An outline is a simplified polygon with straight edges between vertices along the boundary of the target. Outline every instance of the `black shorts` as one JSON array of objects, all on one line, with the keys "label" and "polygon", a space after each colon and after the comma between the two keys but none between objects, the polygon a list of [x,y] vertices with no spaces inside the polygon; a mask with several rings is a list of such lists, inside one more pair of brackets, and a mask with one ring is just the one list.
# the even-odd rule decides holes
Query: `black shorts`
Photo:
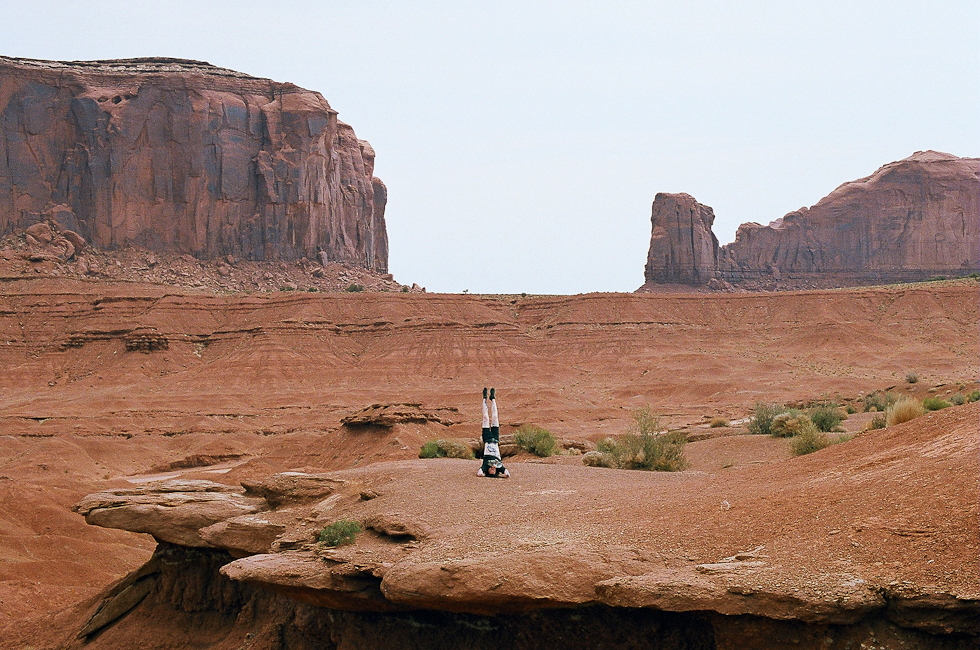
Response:
[{"label": "black shorts", "polygon": [[484,443],[491,442],[499,442],[499,426],[495,426],[488,428],[482,428],[482,440]]}]

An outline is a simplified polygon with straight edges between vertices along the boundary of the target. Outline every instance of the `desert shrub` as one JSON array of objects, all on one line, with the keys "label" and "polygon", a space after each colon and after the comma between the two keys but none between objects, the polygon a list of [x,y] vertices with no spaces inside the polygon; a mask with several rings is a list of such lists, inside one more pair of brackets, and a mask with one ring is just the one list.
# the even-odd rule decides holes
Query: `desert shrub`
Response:
[{"label": "desert shrub", "polygon": [[966,401],[966,397],[963,395],[958,393],[950,396],[950,402],[954,405],[963,405]]},{"label": "desert shrub", "polygon": [[589,451],[584,454],[582,458],[583,462],[586,466],[596,467],[615,468],[617,467],[616,460],[612,454],[599,451]]},{"label": "desert shrub", "polygon": [[886,420],[887,426],[892,426],[909,421],[924,414],[925,410],[920,402],[910,397],[903,397],[886,410]]},{"label": "desert shrub", "polygon": [[980,401],[980,390],[973,390],[967,397],[967,402],[971,402],[969,403]]},{"label": "desert shrub", "polygon": [[922,402],[922,407],[928,411],[935,411],[952,406],[951,402],[945,400],[939,397],[933,396],[928,396]]},{"label": "desert shrub", "polygon": [[356,283],[352,283],[346,288],[346,292],[352,292],[350,293],[359,292],[364,292],[364,286]]},{"label": "desert shrub", "polygon": [[657,435],[660,431],[661,427],[660,418],[653,413],[649,407],[644,407],[633,412],[632,416],[632,421],[628,429],[629,433],[641,436],[646,435]]},{"label": "desert shrub", "polygon": [[829,432],[839,425],[844,418],[843,418],[839,408],[836,404],[826,404],[816,407],[810,414],[810,419],[817,428],[823,432]]},{"label": "desert shrub", "polygon": [[812,453],[833,444],[829,437],[824,432],[820,431],[814,423],[808,422],[806,425],[802,426],[799,432],[793,438],[790,444],[792,453],[797,456]]},{"label": "desert shrub", "polygon": [[627,433],[617,438],[607,438],[599,442],[597,452],[584,455],[583,462],[588,465],[652,471],[680,471],[688,466],[683,453],[683,447],[686,442],[686,435],[680,432],[660,433],[660,420],[646,407],[635,412]]},{"label": "desert shrub", "polygon": [[886,408],[895,402],[895,397],[890,393],[883,393],[880,391],[876,391],[873,393],[869,394],[864,397],[865,412],[873,411],[884,412]]},{"label": "desert shrub", "polygon": [[318,288],[313,286],[312,286],[307,289],[308,292],[318,292]]},{"label": "desert shrub", "polygon": [[882,429],[886,427],[886,418],[884,413],[875,414],[867,426],[867,429],[871,430]]},{"label": "desert shrub", "polygon": [[729,425],[729,421],[725,417],[717,416],[710,419],[709,427],[714,428],[726,427]]},{"label": "desert shrub", "polygon": [[806,427],[814,425],[808,416],[796,410],[789,410],[774,417],[770,427],[770,435],[777,437],[793,437],[797,435]]},{"label": "desert shrub", "polygon": [[283,291],[293,291],[295,288],[292,286],[288,285],[284,285],[278,290]]},{"label": "desert shrub", "polygon": [[656,435],[628,433],[618,438],[616,449],[613,453],[619,468],[654,471],[679,471],[685,469],[687,464],[683,454],[683,447],[686,442],[686,437],[681,431]]},{"label": "desert shrub", "polygon": [[549,431],[540,427],[529,425],[524,425],[515,432],[514,441],[521,448],[528,452],[541,457],[547,457],[558,453],[557,446],[557,442],[554,435]]},{"label": "desert shrub", "polygon": [[355,520],[344,519],[336,521],[321,530],[318,540],[321,545],[332,547],[353,543],[357,533],[362,532],[363,528],[359,522]]},{"label": "desert shrub", "polygon": [[616,439],[611,437],[607,437],[599,442],[597,445],[597,448],[600,453],[612,453],[616,448]]},{"label": "desert shrub", "polygon": [[402,292],[407,293],[411,290],[410,289],[408,286],[404,285],[402,285],[400,291]]},{"label": "desert shrub", "polygon": [[845,412],[849,415],[854,414],[857,412],[855,408],[852,404],[848,403],[845,409]]},{"label": "desert shrub", "polygon": [[970,274],[967,277],[974,279],[980,279],[980,272],[974,272]]},{"label": "desert shrub", "polygon": [[787,410],[784,406],[771,403],[760,403],[755,405],[752,417],[748,425],[748,430],[750,434],[757,435],[772,435],[772,423],[774,418]]},{"label": "desert shrub", "polygon": [[919,380],[917,373],[913,372],[909,372],[906,376],[906,381],[910,384],[916,384]]},{"label": "desert shrub", "polygon": [[446,457],[450,458],[473,459],[474,455],[472,449],[467,445],[458,441],[442,439],[428,441],[423,445],[419,453],[419,458],[442,458]]}]

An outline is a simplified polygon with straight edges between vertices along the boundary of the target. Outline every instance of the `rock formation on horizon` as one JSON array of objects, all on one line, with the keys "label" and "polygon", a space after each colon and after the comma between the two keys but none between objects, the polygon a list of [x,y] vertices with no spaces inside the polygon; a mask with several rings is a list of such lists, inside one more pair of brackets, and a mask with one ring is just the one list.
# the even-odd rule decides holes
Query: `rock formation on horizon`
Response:
[{"label": "rock formation on horizon", "polygon": [[366,141],[359,140],[319,93],[194,61],[161,58],[78,62],[41,61],[0,57],[0,236],[45,220],[77,233],[98,248],[111,249],[134,245],[158,252],[175,251],[206,259],[229,255],[252,260],[295,260],[303,257],[340,262],[382,272],[387,271],[388,247],[384,216],[387,189],[373,174],[375,152]]},{"label": "rock formation on horizon", "polygon": [[717,239],[712,230],[714,215],[712,208],[699,203],[687,193],[674,194],[658,193],[652,207],[652,233],[645,273],[646,283],[677,283],[695,285],[705,284],[711,279],[716,263],[719,245]]},{"label": "rock formation on horizon", "polygon": [[686,194],[657,194],[652,209],[652,237],[646,266],[644,289],[662,284],[707,285],[717,289],[727,283],[752,287],[794,288],[816,283],[822,286],[843,286],[929,279],[938,276],[966,276],[980,267],[980,160],[926,150],[884,166],[870,176],[844,184],[810,208],[794,211],[764,227],[756,222],[740,225],[734,242],[720,247],[711,229],[714,219],[713,210]]}]

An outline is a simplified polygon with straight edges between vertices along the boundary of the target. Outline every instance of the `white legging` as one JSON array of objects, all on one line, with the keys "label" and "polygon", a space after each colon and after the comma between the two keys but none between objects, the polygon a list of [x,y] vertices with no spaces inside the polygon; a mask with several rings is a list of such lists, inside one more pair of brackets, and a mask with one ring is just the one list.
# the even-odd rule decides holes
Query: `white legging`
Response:
[{"label": "white legging", "polygon": [[[498,414],[496,400],[492,400],[484,399],[482,403],[482,428],[499,427]],[[488,400],[490,404],[488,411]]]}]

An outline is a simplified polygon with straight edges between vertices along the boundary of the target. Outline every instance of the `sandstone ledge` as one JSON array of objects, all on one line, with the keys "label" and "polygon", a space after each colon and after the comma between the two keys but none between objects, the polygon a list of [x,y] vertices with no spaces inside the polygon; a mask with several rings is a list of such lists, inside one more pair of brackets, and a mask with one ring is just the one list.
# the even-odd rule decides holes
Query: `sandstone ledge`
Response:
[{"label": "sandstone ledge", "polygon": [[[95,524],[152,533],[162,540],[227,550],[240,558],[221,567],[222,575],[315,605],[354,611],[436,610],[485,615],[590,605],[753,616],[809,623],[846,625],[881,615],[897,626],[939,634],[975,634],[980,598],[976,585],[976,435],[976,404],[952,409],[769,468],[747,469],[724,486],[697,472],[662,474],[552,465],[519,464],[510,482],[475,478],[476,462],[455,460],[398,461],[318,475],[292,472],[265,481],[265,497],[213,483],[170,484],[92,495],[75,508]],[[933,503],[915,523],[885,518],[861,496],[871,484],[886,488],[897,503],[909,500]],[[329,549],[315,543],[321,527],[344,517],[359,520],[366,527],[353,545]],[[934,476],[941,465],[946,473],[935,494],[923,494],[919,477]],[[719,511],[714,494],[724,494],[735,506]],[[251,531],[260,543],[244,543]],[[963,504],[949,502],[955,493]]]}]

